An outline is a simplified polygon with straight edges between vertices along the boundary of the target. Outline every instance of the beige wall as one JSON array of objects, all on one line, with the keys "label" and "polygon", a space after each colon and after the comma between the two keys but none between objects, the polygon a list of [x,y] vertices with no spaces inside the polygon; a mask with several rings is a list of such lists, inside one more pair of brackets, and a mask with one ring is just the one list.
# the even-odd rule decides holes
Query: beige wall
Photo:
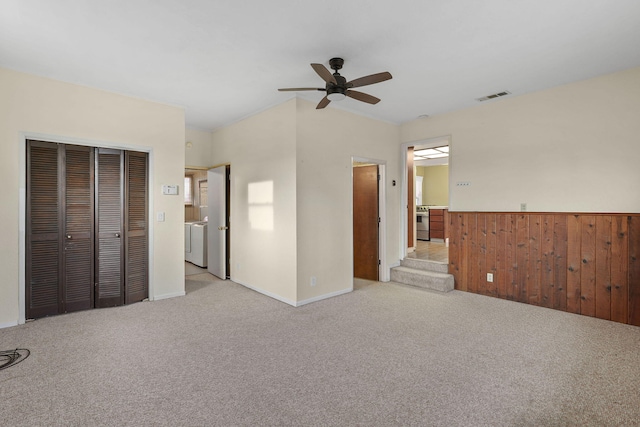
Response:
[{"label": "beige wall", "polygon": [[[186,128],[185,135],[185,165],[188,167],[209,167],[214,165],[208,163],[211,161],[212,153],[212,133],[208,131]],[[186,143],[191,143],[191,147],[189,149]]]},{"label": "beige wall", "polygon": [[423,177],[422,189],[423,201],[423,205],[427,205],[448,206],[449,176],[448,165],[440,165],[436,166],[416,166],[416,175]]},{"label": "beige wall", "polygon": [[[24,214],[25,176],[25,137],[46,139],[79,144],[89,144],[150,152],[150,253],[150,295],[155,299],[184,294],[183,232],[184,207],[181,197],[161,195],[161,184],[178,184],[182,187],[184,168],[184,112],[178,108],[16,72],[0,68],[0,177],[3,184],[0,207],[0,231],[3,237],[0,252],[0,269],[3,273],[3,279],[0,283],[0,327],[15,324],[20,320],[21,277],[24,281],[24,262],[18,249],[24,250]],[[165,211],[166,221],[161,223],[155,222],[153,212]]]},{"label": "beige wall", "polygon": [[[451,135],[450,184],[450,210],[475,211],[519,211],[521,203],[527,203],[528,211],[593,212],[640,212],[640,194],[634,187],[640,180],[640,145],[639,141],[640,129],[640,67],[621,72],[521,96],[493,101],[476,107],[411,122],[401,126],[401,141],[406,142]],[[467,181],[472,184],[467,187],[454,186],[458,181]]]},{"label": "beige wall", "polygon": [[[296,191],[295,100],[292,100],[217,131],[213,132],[212,164],[230,163],[231,167],[231,280],[295,305],[296,297]],[[272,185],[273,197],[270,202],[266,200],[249,200],[249,187]],[[267,221],[270,214],[274,218],[272,222]]]},{"label": "beige wall", "polygon": [[[392,180],[400,181],[398,127],[392,124],[371,119],[334,108],[316,110],[314,103],[299,99],[297,103],[297,245],[298,261],[297,284],[299,302],[305,302],[326,295],[336,294],[351,289],[353,284],[353,270],[352,157],[378,160],[386,162],[386,178],[382,184],[386,191],[386,265],[399,263],[399,225],[400,185],[392,186]],[[310,286],[311,276],[316,277],[316,286]]]},{"label": "beige wall", "polygon": [[[386,256],[388,264],[399,263],[398,225],[399,221],[400,186],[391,187],[391,181],[400,182],[398,127],[335,109],[316,110],[314,103],[294,98],[281,105],[213,133],[213,163],[230,163],[232,180],[231,213],[231,278],[235,281],[294,305],[351,290],[353,282],[352,239],[352,157],[377,159],[386,162],[387,176],[384,184],[387,192],[386,227],[387,243]],[[272,181],[274,190],[274,230],[252,230],[247,214],[250,207],[247,197],[247,187],[250,183]],[[311,275],[316,277],[316,286],[310,286]]]},{"label": "beige wall", "polygon": [[[185,156],[185,163],[186,167],[207,168],[211,166],[212,150],[212,133],[208,131],[198,130],[199,129],[186,128],[185,133],[185,142],[184,146]],[[201,217],[200,205],[197,199],[196,194],[198,190],[197,181],[203,179],[207,179],[206,169],[197,172],[193,182],[194,200],[196,203],[185,207],[185,221],[197,221],[202,219]]]},{"label": "beige wall", "polygon": [[[331,108],[319,111],[308,101],[295,99],[213,133],[184,129],[184,112],[177,108],[56,81],[0,69],[0,176],[4,184],[0,218],[4,239],[0,254],[0,266],[6,277],[0,285],[0,327],[15,324],[20,318],[20,277],[24,267],[18,250],[24,230],[24,149],[24,136],[139,150],[150,152],[151,247],[150,274],[153,299],[184,294],[183,233],[184,210],[182,197],[160,195],[161,184],[183,184],[184,165],[197,166],[230,163],[232,172],[231,279],[293,304],[348,290],[351,285],[351,156],[376,159],[386,162],[386,249],[387,268],[400,258],[401,165],[399,143],[451,136],[450,180],[452,184],[449,205],[452,210],[516,211],[526,202],[529,211],[640,212],[640,195],[633,186],[640,181],[639,157],[640,67],[625,71],[530,94],[494,101],[471,108],[397,126]],[[273,185],[273,200],[253,203],[249,199],[250,187],[258,182]],[[270,227],[255,227],[255,211],[272,213]],[[166,222],[155,222],[155,212],[166,212]],[[469,187],[455,187],[457,181],[470,181]],[[310,276],[317,277],[316,287],[310,287]],[[192,141],[192,151],[185,148],[185,141]]]}]

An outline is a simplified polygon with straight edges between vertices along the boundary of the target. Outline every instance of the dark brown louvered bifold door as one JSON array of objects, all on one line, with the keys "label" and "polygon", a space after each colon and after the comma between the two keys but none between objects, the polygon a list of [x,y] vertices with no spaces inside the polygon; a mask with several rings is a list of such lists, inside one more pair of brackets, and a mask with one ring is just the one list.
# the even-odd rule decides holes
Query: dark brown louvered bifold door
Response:
[{"label": "dark brown louvered bifold door", "polygon": [[147,153],[141,153],[29,140],[27,144],[26,250],[26,314],[29,319],[79,310],[120,305],[140,301],[148,297],[148,225],[147,221],[148,201],[148,176]]},{"label": "dark brown louvered bifold door", "polygon": [[93,214],[93,149],[39,141],[29,141],[27,153],[27,229],[26,312],[28,319],[84,309],[93,307]]},{"label": "dark brown louvered bifold door", "polygon": [[123,280],[122,246],[123,222],[123,180],[124,170],[123,151],[117,150],[98,148],[96,159],[96,199],[97,219],[96,223],[97,235],[96,303],[96,307],[105,307],[123,305],[124,301]]},{"label": "dark brown louvered bifold door", "polygon": [[125,172],[126,180],[126,201],[125,218],[126,234],[125,238],[126,250],[125,254],[126,266],[125,304],[141,301],[148,297],[148,226],[147,215],[148,198],[147,177],[148,173],[147,160],[147,154],[138,152],[126,152],[126,168]]},{"label": "dark brown louvered bifold door", "polygon": [[63,255],[63,265],[61,281],[63,291],[62,312],[69,312],[93,308],[93,270],[94,266],[93,237],[94,220],[93,185],[93,148],[60,144],[60,148],[63,155],[62,167],[65,185],[61,188],[63,203],[61,208],[64,226],[63,237],[64,246]]},{"label": "dark brown louvered bifold door", "polygon": [[26,265],[26,310],[27,318],[33,318],[60,313],[59,304],[61,300],[59,282],[60,268],[60,247],[61,243],[60,204],[58,192],[59,177],[58,164],[58,144],[35,141],[29,141],[27,153],[27,196],[26,200],[27,226],[26,240],[27,250]]}]

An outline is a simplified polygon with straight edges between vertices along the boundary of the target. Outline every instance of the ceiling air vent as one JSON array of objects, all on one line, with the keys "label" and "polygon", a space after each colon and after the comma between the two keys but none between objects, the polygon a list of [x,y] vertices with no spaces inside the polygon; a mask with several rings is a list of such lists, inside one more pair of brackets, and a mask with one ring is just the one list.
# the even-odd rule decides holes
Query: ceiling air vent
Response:
[{"label": "ceiling air vent", "polygon": [[501,92],[493,94],[479,98],[475,99],[480,102],[481,102],[496,98],[508,95],[511,93],[508,91],[504,91],[502,92]]}]

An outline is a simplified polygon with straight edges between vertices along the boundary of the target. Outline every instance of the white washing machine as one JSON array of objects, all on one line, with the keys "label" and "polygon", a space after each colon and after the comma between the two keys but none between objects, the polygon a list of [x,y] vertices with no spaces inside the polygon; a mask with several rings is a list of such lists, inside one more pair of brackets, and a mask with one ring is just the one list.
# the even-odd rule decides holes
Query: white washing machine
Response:
[{"label": "white washing machine", "polygon": [[207,228],[208,226],[206,222],[195,222],[191,223],[185,223],[185,260],[203,268],[207,268]]}]

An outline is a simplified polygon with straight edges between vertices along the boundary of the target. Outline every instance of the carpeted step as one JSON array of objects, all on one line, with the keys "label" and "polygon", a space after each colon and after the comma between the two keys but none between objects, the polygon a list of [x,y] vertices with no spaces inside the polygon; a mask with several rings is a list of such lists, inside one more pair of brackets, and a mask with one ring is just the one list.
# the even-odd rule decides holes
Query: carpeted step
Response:
[{"label": "carpeted step", "polygon": [[440,273],[448,273],[448,263],[444,262],[435,261],[418,259],[412,258],[406,258],[401,261],[401,266],[407,267],[420,270],[437,272]]},{"label": "carpeted step", "polygon": [[453,276],[449,274],[423,270],[402,266],[391,268],[391,281],[432,290],[443,292],[448,292],[454,289],[454,280]]}]

